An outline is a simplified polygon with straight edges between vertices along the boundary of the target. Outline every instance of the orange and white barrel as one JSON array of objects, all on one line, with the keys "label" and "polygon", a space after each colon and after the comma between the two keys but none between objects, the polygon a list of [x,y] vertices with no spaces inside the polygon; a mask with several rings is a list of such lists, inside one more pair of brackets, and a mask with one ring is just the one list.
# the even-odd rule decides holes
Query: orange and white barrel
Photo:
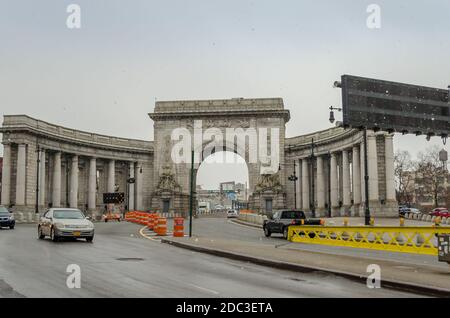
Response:
[{"label": "orange and white barrel", "polygon": [[157,228],[155,232],[160,236],[166,236],[167,234],[167,218],[159,217],[161,218],[158,218]]},{"label": "orange and white barrel", "polygon": [[177,218],[174,218],[174,223],[173,236],[176,237],[184,237],[184,218],[179,217],[175,217]]}]

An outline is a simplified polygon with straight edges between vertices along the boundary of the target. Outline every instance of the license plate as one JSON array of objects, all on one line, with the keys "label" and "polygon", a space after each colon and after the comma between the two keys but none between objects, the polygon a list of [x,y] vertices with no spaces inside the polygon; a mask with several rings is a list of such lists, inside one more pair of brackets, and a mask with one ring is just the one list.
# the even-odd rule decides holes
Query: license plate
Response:
[{"label": "license plate", "polygon": [[76,231],[72,233],[74,234],[72,235],[76,236],[80,236],[82,234],[78,231]]}]

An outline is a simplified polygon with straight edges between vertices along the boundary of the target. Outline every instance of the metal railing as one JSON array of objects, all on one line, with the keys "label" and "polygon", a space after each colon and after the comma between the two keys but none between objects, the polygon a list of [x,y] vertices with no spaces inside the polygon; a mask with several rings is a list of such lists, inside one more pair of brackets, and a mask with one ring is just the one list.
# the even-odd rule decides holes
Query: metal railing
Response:
[{"label": "metal railing", "polygon": [[450,228],[446,227],[382,227],[352,226],[348,227],[342,226],[290,226],[288,233],[288,240],[292,242],[335,246],[339,246],[397,252],[421,254],[438,256],[438,249],[437,234],[450,234]]}]

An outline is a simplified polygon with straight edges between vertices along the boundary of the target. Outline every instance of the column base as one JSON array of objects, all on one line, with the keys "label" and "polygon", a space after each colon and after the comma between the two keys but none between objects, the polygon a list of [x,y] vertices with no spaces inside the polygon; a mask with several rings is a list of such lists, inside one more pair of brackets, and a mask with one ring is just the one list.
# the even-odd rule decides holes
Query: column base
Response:
[{"label": "column base", "polygon": [[[386,218],[397,218],[398,216],[398,205],[397,201],[389,201],[384,204],[382,204],[378,201],[369,201],[369,208],[371,217],[376,218],[381,218],[379,217]],[[364,218],[365,212],[365,208],[364,204],[361,204],[360,211],[360,216]]]},{"label": "column base", "polygon": [[344,206],[340,208],[340,216],[351,216],[351,206]]},{"label": "column base", "polygon": [[356,204],[351,207],[351,216],[353,217],[357,217],[361,215],[360,212],[361,206],[360,204]]},{"label": "column base", "polygon": [[35,213],[35,207],[33,206],[14,206],[12,210],[13,212],[16,223],[36,223],[39,221],[40,215],[39,213]]},{"label": "column base", "polygon": [[325,217],[327,216],[327,212],[329,212],[324,208],[326,207],[319,207],[321,208],[317,208],[315,212],[317,218],[321,217]]},{"label": "column base", "polygon": [[331,212],[331,216],[333,217],[337,217],[341,216],[340,209],[339,207],[332,207]]}]

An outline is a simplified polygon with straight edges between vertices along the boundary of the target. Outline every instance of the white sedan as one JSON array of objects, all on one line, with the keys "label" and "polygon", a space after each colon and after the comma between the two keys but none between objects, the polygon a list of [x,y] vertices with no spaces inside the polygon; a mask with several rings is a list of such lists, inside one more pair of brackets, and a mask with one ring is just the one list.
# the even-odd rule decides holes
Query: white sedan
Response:
[{"label": "white sedan", "polygon": [[77,238],[85,238],[87,242],[92,242],[94,237],[94,225],[79,209],[59,208],[52,208],[45,212],[41,218],[38,225],[38,235],[39,239],[43,239],[48,236],[54,241],[58,241],[59,239],[64,237]]},{"label": "white sedan", "polygon": [[227,218],[237,218],[239,214],[237,210],[231,209],[232,210],[227,210]]}]

